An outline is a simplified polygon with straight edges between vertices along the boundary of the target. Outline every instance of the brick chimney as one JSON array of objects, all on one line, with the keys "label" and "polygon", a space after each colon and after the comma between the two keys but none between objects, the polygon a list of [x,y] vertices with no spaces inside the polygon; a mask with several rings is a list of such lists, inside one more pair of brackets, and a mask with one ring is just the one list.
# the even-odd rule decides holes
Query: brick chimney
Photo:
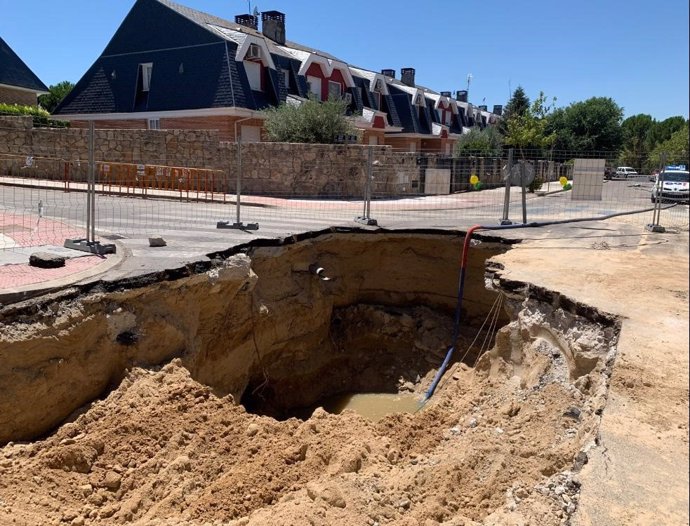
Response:
[{"label": "brick chimney", "polygon": [[258,17],[251,14],[242,14],[235,16],[235,23],[239,25],[253,29],[258,31]]},{"label": "brick chimney", "polygon": [[385,76],[390,78],[395,79],[395,73],[396,75],[395,69],[382,69],[381,72],[381,74]]},{"label": "brick chimney", "polygon": [[486,105],[480,105],[478,106],[479,110],[484,111],[488,111],[488,106]]},{"label": "brick chimney", "polygon": [[496,115],[501,116],[503,111],[503,106],[501,105],[495,105],[494,104],[492,113]]},{"label": "brick chimney", "polygon": [[466,90],[458,90],[456,93],[456,100],[460,102],[465,102],[465,104],[468,100],[468,91]]},{"label": "brick chimney", "polygon": [[262,17],[262,29],[263,35],[280,45],[284,45],[286,41],[285,18],[285,14],[278,11],[266,11],[261,13]]},{"label": "brick chimney", "polygon": [[401,81],[406,85],[411,87],[415,87],[415,68],[401,68]]},{"label": "brick chimney", "polygon": [[443,91],[439,93],[441,96],[450,98],[452,96],[450,91]]}]

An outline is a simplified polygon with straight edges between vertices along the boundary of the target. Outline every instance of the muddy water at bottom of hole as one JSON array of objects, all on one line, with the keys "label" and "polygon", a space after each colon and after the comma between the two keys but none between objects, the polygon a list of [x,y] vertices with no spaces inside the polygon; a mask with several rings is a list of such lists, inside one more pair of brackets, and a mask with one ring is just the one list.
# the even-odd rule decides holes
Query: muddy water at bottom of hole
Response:
[{"label": "muddy water at bottom of hole", "polygon": [[334,414],[339,414],[346,410],[351,410],[372,421],[377,421],[389,414],[398,413],[414,413],[421,407],[421,400],[418,395],[408,394],[374,393],[348,393],[334,396],[320,402],[319,406],[324,408],[328,412]]}]

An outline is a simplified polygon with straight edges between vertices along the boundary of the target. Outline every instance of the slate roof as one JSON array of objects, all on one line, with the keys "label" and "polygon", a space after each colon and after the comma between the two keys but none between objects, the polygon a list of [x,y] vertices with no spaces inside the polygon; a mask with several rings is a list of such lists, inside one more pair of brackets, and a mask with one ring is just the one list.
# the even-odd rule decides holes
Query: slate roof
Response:
[{"label": "slate roof", "polygon": [[[283,100],[278,75],[272,69],[268,76],[266,93],[251,91],[243,64],[235,61],[235,55],[242,35],[233,35],[232,31],[236,30],[263,38],[261,34],[251,29],[179,5],[167,0],[138,0],[102,54],[56,110],[56,114],[127,113],[230,107],[238,107],[259,110]],[[135,89],[139,82],[139,63],[154,63],[151,80],[151,88],[148,93]],[[232,30],[225,33],[213,29],[209,24]],[[159,89],[167,85],[172,89]]]},{"label": "slate roof", "polygon": [[1,37],[0,40],[0,84],[28,89],[40,93],[48,93],[48,88],[31,70],[8,45]]},{"label": "slate roof", "polygon": [[[170,0],[137,0],[102,54],[56,110],[56,114],[126,113],[145,111],[151,112],[229,107],[257,110],[285,101],[291,96],[308,97],[308,87],[305,77],[297,75],[303,62],[313,53],[332,61],[347,63],[328,53],[289,41],[283,46],[264,36],[262,32],[182,5]],[[386,79],[390,94],[381,97],[381,107],[377,108],[376,98],[370,94],[371,81],[378,73],[350,69],[357,89],[349,89],[353,96],[353,106],[359,110],[368,107],[385,112],[388,117],[388,124],[409,133],[431,133],[436,116],[432,105],[423,108],[421,112],[412,103],[412,96],[418,89],[408,87],[398,80]],[[237,51],[249,36],[258,38],[266,47],[277,70],[268,67],[264,92],[252,91],[242,62],[235,61]],[[141,93],[140,64],[153,63],[150,91]],[[290,71],[287,85],[282,70]]]}]

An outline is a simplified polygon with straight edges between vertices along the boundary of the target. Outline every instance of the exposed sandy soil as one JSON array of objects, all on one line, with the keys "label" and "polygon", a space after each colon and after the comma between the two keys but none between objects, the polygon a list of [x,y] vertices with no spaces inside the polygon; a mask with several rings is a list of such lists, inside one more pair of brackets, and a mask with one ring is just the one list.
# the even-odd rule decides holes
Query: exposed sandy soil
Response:
[{"label": "exposed sandy soil", "polygon": [[[519,246],[497,259],[506,265],[506,277],[535,283],[622,317],[622,327],[618,353],[609,391],[609,399],[599,432],[601,447],[595,449],[581,476],[582,485],[581,504],[573,522],[579,525],[688,525],[688,422],[689,314],[688,305],[689,269],[688,232],[625,235],[614,225],[600,225],[588,232],[576,228],[557,236],[545,231],[541,240]],[[543,272],[545,262],[557,262],[557,272]]]},{"label": "exposed sandy soil", "polygon": [[[584,241],[533,240],[495,259],[505,268],[495,275],[494,286],[504,288],[512,322],[498,332],[495,346],[472,367],[458,363],[447,372],[434,398],[418,413],[390,415],[375,424],[352,412],[332,416],[319,408],[309,420],[277,420],[248,413],[229,396],[220,396],[192,378],[180,359],[161,367],[133,368],[107,397],[82,408],[71,420],[41,440],[0,448],[0,525],[116,524],[157,525],[431,525],[687,524],[688,298],[687,234],[672,245],[651,245],[645,238],[632,248],[610,240],[607,251]],[[621,334],[611,317],[598,325],[559,306],[559,297],[538,301],[514,283],[533,283],[623,318]],[[431,350],[440,344],[432,329],[416,343]],[[431,370],[411,386],[419,394],[430,384]],[[651,488],[644,478],[650,476],[659,487]]]}]

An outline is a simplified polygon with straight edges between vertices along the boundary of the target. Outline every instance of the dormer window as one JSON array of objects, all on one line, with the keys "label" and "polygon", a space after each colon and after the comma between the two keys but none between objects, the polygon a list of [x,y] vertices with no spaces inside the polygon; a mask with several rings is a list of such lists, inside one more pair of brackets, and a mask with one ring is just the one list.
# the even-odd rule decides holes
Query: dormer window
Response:
[{"label": "dormer window", "polygon": [[320,101],[322,100],[321,79],[317,77],[307,75],[307,81],[309,92],[312,95],[318,100]]},{"label": "dormer window", "polygon": [[141,82],[142,82],[141,87],[142,92],[150,92],[150,87],[152,75],[153,63],[143,63],[139,65]]},{"label": "dormer window", "polygon": [[246,72],[250,87],[254,91],[263,91],[262,84],[262,66],[261,62],[251,62],[245,61],[244,64]]},{"label": "dormer window", "polygon": [[372,92],[373,92],[377,107],[377,109],[381,110],[381,98],[384,88],[384,84],[382,79],[376,79],[374,83]]},{"label": "dormer window", "polygon": [[342,86],[339,82],[329,81],[328,84],[328,91],[329,99],[333,98],[334,99],[340,99],[342,96]]},{"label": "dormer window", "polygon": [[252,61],[257,61],[261,60],[262,56],[262,52],[260,47],[256,44],[253,43],[249,45],[247,52],[245,56],[245,60]]}]

